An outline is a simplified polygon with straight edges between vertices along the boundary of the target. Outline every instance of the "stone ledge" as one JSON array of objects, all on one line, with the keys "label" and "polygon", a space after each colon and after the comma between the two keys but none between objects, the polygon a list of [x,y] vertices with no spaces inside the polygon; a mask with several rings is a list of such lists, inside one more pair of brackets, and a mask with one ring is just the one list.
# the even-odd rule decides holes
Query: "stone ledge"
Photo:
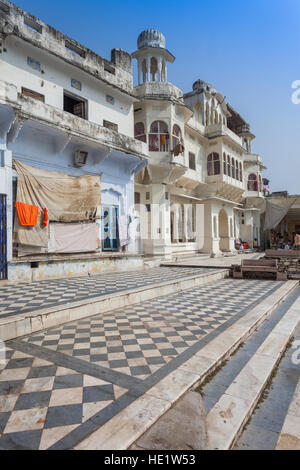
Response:
[{"label": "stone ledge", "polygon": [[[107,449],[124,450],[129,448],[165,413],[187,392],[193,387],[198,385],[249,336],[296,287],[299,283],[292,281],[288,281],[274,293],[271,297],[264,300],[227,330],[201,349],[198,353],[150,389],[133,403],[119,413],[97,430],[74,447],[75,450],[103,450]],[[217,357],[212,353],[216,348],[220,349]],[[236,327],[240,325],[244,330],[244,334]],[[223,341],[229,331],[228,341]]]},{"label": "stone ledge", "polygon": [[60,307],[52,307],[35,311],[30,314],[27,313],[23,314],[19,313],[0,322],[0,340],[5,341],[27,335],[44,329],[49,328],[65,323],[95,315],[108,312],[162,296],[177,293],[187,289],[191,289],[207,283],[228,277],[228,270],[224,269],[218,271],[196,275],[188,276],[178,280],[167,281],[138,288],[119,292],[67,304]]}]

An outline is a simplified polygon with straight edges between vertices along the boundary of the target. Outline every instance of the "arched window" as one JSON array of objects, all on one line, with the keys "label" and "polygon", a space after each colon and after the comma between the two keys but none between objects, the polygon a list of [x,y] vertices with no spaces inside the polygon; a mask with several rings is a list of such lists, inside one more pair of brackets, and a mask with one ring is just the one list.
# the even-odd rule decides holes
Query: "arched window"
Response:
[{"label": "arched window", "polygon": [[152,57],[151,60],[150,66],[150,70],[152,77],[152,81],[156,81],[156,75],[158,71],[157,60],[156,58]]},{"label": "arched window", "polygon": [[174,124],[173,128],[172,137],[172,141],[173,149],[175,148],[177,144],[179,144],[182,139],[182,135],[180,127],[176,124]]},{"label": "arched window", "polygon": [[196,121],[197,122],[201,124],[203,123],[202,112],[201,102],[197,102],[194,107],[194,114]]},{"label": "arched window", "polygon": [[209,104],[207,102],[206,104],[205,115],[205,119],[206,123],[205,121],[206,126],[208,126],[210,122],[209,120],[210,114]]},{"label": "arched window", "polygon": [[227,155],[227,175],[230,176],[231,176],[231,168],[230,161],[230,157],[231,156]]},{"label": "arched window", "polygon": [[143,79],[143,83],[145,83],[147,79],[147,66],[145,58],[142,63],[142,71]]},{"label": "arched window", "polygon": [[236,174],[236,180],[239,180],[239,165],[237,159],[236,161],[236,166],[235,164],[236,170],[235,169]]},{"label": "arched window", "polygon": [[258,187],[257,182],[257,178],[256,174],[250,174],[248,177],[248,190],[251,191],[257,191]]},{"label": "arched window", "polygon": [[207,164],[207,168],[208,176],[219,175],[220,173],[220,163],[219,154],[215,152],[212,153],[208,155]]},{"label": "arched window", "polygon": [[242,165],[241,161],[239,164],[239,179],[242,183],[243,179],[242,166]]},{"label": "arched window", "polygon": [[259,176],[259,188],[258,189],[261,193],[263,190],[261,176],[260,174]]},{"label": "arched window", "polygon": [[243,143],[243,147],[247,152],[248,150],[248,143],[247,139],[244,139]]},{"label": "arched window", "polygon": [[140,140],[144,142],[146,142],[146,136],[145,132],[144,123],[142,122],[137,122],[134,127],[134,131],[135,139]]},{"label": "arched window", "polygon": [[224,151],[223,156],[223,174],[226,175],[227,173],[227,168],[226,159],[226,155]]},{"label": "arched window", "polygon": [[169,138],[168,127],[166,123],[162,121],[154,121],[151,125],[150,129],[149,140],[149,151],[158,152],[169,152]]},{"label": "arched window", "polygon": [[235,161],[233,157],[231,160],[231,177],[234,178],[235,178]]}]

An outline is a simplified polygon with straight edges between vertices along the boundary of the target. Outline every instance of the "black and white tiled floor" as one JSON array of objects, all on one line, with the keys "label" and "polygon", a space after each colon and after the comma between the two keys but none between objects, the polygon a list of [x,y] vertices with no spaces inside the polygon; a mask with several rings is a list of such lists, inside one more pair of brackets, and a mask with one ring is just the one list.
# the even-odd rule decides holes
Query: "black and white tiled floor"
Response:
[{"label": "black and white tiled floor", "polygon": [[102,315],[98,315],[50,329],[7,343],[9,347],[7,361],[0,369],[0,449],[29,448],[49,448],[58,449],[71,448],[142,394],[203,347],[205,343],[225,329],[265,297],[270,295],[283,283],[266,281],[226,279],[191,290],[157,299]]},{"label": "black and white tiled floor", "polygon": [[90,299],[100,296],[120,292],[166,281],[170,281],[211,271],[204,268],[166,267],[159,267],[145,270],[124,272],[109,273],[90,276],[83,276],[75,278],[48,280],[30,283],[20,283],[16,285],[0,287],[0,320],[16,314],[30,312],[44,308],[62,305],[71,302],[76,302],[81,300]]},{"label": "black and white tiled floor", "polygon": [[[135,376],[144,379],[206,335],[228,320],[240,310],[247,307],[266,290],[266,284],[258,281],[248,284],[252,287],[245,289],[245,283],[228,280],[222,280],[213,290],[211,284],[184,292],[179,295],[163,297],[132,306],[119,311],[102,314],[70,323],[48,330],[39,332],[26,338],[27,342],[112,369],[125,374]],[[270,288],[275,286],[271,283],[267,283]]]},{"label": "black and white tiled floor", "polygon": [[95,377],[80,373],[75,370],[61,367],[54,363],[13,349],[8,349],[6,364],[0,374],[0,449],[14,449],[18,450],[31,449],[46,449],[58,440],[81,425],[94,415],[123,395],[128,390]]}]

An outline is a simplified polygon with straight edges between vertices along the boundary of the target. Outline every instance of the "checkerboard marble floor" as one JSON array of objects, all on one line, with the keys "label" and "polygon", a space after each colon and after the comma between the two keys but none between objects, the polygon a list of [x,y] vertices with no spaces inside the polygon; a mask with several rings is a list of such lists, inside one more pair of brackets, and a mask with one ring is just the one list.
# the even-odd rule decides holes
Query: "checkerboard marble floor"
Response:
[{"label": "checkerboard marble floor", "polygon": [[75,278],[49,280],[30,283],[20,283],[16,285],[0,287],[0,320],[19,313],[24,313],[45,308],[97,297],[105,295],[120,292],[129,289],[133,289],[170,280],[191,276],[207,272],[207,269],[203,268],[167,267],[159,267],[145,270],[103,274],[90,276],[83,276]]},{"label": "checkerboard marble floor", "polygon": [[74,370],[58,366],[52,362],[38,358],[22,352],[8,349],[6,353],[7,358],[0,368],[0,449],[47,449],[58,440],[75,429],[94,415],[123,395],[128,390],[95,377],[79,373]]},{"label": "checkerboard marble floor", "polygon": [[91,431],[125,407],[152,384],[159,381],[178,366],[178,361],[185,361],[185,354],[195,347],[201,349],[201,342],[209,340],[210,335],[216,334],[267,296],[271,295],[283,283],[257,280],[234,280],[226,279],[175,295],[166,296],[131,307],[77,321],[47,330],[7,343],[8,348],[6,360],[0,364],[0,449],[31,448],[37,449],[56,448],[71,448]]}]

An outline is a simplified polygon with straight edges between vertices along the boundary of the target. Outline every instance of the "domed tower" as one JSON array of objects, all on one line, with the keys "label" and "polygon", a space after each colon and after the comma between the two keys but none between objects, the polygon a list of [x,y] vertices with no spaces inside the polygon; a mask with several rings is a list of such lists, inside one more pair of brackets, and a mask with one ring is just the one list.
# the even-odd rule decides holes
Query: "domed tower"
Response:
[{"label": "domed tower", "polygon": [[167,62],[174,63],[175,58],[165,47],[166,43],[164,35],[160,31],[151,28],[144,31],[139,35],[137,42],[138,50],[132,54],[132,57],[137,59],[138,63],[138,81],[139,85],[146,82],[167,82]]}]

